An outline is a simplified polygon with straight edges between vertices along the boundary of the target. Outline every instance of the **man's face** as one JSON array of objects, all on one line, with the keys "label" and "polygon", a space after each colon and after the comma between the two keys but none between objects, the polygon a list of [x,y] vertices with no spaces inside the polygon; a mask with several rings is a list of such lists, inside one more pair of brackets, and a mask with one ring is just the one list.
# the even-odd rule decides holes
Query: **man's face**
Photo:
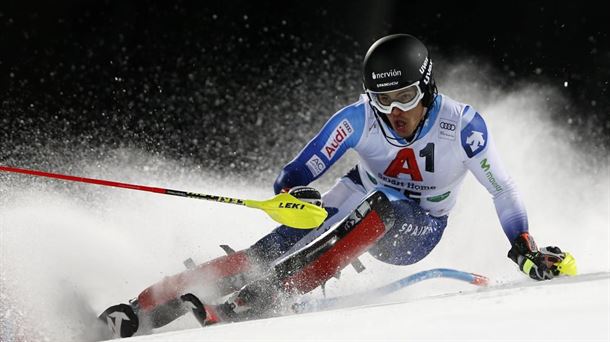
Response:
[{"label": "man's face", "polygon": [[403,111],[397,107],[393,107],[390,114],[386,114],[394,130],[400,137],[405,138],[410,138],[414,133],[419,124],[424,117],[425,109],[421,101],[413,108],[407,111]]},{"label": "man's face", "polygon": [[425,113],[425,109],[421,101],[423,97],[423,95],[419,87],[419,81],[408,86],[394,91],[384,92],[368,92],[372,105],[383,115],[387,115],[392,127],[399,137],[406,138],[411,138],[419,124],[423,118]]}]

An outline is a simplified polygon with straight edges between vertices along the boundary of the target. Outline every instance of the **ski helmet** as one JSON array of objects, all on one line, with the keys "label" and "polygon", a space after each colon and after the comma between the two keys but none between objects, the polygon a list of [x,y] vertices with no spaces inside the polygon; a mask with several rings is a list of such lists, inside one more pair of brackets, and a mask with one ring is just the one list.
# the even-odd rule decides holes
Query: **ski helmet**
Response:
[{"label": "ski helmet", "polygon": [[[372,44],[365,56],[363,64],[363,85],[373,107],[384,113],[389,113],[394,106],[406,111],[416,106],[421,99],[425,107],[430,107],[436,93],[436,88],[432,73],[432,62],[427,48],[421,41],[409,34],[395,34],[381,38]],[[411,90],[405,92],[396,99],[391,98],[384,94],[402,89]]]}]

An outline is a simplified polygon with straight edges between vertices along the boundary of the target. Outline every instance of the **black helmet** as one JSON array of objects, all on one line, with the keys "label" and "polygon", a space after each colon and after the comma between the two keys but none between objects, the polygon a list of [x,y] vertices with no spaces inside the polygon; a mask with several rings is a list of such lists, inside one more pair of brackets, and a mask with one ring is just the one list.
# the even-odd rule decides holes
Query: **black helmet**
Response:
[{"label": "black helmet", "polygon": [[379,39],[370,47],[364,59],[363,66],[363,82],[365,90],[371,98],[373,106],[382,112],[388,113],[388,105],[375,100],[375,94],[398,90],[412,86],[417,90],[412,100],[416,103],[422,100],[425,107],[430,107],[436,92],[436,88],[432,73],[432,62],[427,48],[421,41],[409,34],[394,34]]}]

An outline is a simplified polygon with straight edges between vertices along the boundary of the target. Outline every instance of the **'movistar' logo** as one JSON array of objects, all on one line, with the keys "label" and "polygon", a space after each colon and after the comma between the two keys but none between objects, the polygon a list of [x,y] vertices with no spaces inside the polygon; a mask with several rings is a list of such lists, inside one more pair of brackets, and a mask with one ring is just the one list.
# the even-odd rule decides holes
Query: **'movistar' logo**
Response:
[{"label": "'movistar' logo", "polygon": [[347,119],[344,119],[335,129],[329,138],[321,151],[330,161],[338,149],[354,131],[350,123]]}]

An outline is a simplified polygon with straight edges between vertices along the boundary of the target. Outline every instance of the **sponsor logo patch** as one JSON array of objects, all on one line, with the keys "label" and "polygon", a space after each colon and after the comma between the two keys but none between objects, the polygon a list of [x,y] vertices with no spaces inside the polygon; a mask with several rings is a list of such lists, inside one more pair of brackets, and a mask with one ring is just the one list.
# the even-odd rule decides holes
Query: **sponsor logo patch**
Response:
[{"label": "sponsor logo patch", "polygon": [[449,191],[445,193],[440,195],[429,197],[427,197],[427,200],[431,202],[440,202],[444,200],[449,196],[451,192]]},{"label": "sponsor logo patch", "polygon": [[419,72],[423,75],[426,70],[428,62],[429,62],[429,58],[427,56],[420,67]]},{"label": "sponsor logo patch", "polygon": [[423,80],[424,84],[429,84],[431,76],[432,68],[433,63],[432,62],[428,57],[426,57],[421,66],[419,70],[420,74],[424,75],[424,71],[426,74]]},{"label": "sponsor logo patch", "polygon": [[313,155],[306,163],[306,165],[314,177],[316,177],[320,174],[326,169],[326,165],[324,163],[321,159],[321,158],[316,155]]},{"label": "sponsor logo patch", "polygon": [[485,139],[482,132],[476,131],[472,131],[472,132],[468,137],[466,140],[466,144],[470,146],[471,152],[474,152],[478,150],[481,146],[485,146]]},{"label": "sponsor logo patch", "polygon": [[489,171],[490,167],[490,165],[487,160],[486,158],[484,159],[480,162],[481,168],[485,171]]},{"label": "sponsor logo patch", "polygon": [[391,77],[397,77],[402,75],[402,74],[401,70],[391,69],[390,71],[378,73],[372,72],[372,79],[381,79]]},{"label": "sponsor logo patch", "polygon": [[426,225],[420,226],[416,224],[410,223],[404,223],[398,230],[399,233],[414,236],[421,236],[430,234],[435,232],[435,230],[433,226],[428,226]]},{"label": "sponsor logo patch", "polygon": [[499,184],[495,178],[494,174],[490,171],[491,166],[488,161],[486,157],[485,159],[481,160],[480,164],[481,168],[485,171],[485,174],[488,180],[497,192],[501,192],[503,190],[501,185]]},{"label": "sponsor logo patch", "polygon": [[380,83],[377,84],[378,89],[379,88],[387,87],[396,85],[399,83],[396,81],[392,82]]},{"label": "sponsor logo patch", "polygon": [[322,149],[320,153],[324,154],[329,161],[332,159],[336,152],[339,148],[347,139],[347,138],[353,134],[354,130],[350,122],[345,118],[335,129],[331,135]]},{"label": "sponsor logo patch", "polygon": [[280,202],[278,206],[278,208],[295,209],[302,210],[306,207],[304,206],[306,205],[302,204],[287,202]]},{"label": "sponsor logo patch", "polygon": [[479,113],[475,113],[470,122],[465,127],[461,129],[460,138],[463,149],[469,158],[471,158],[485,150],[487,144],[488,136],[486,125]]},{"label": "sponsor logo patch", "polygon": [[439,125],[440,128],[439,133],[439,138],[450,140],[455,140],[456,136],[457,122],[451,120],[443,119],[444,120],[440,120]]},{"label": "sponsor logo patch", "polygon": [[426,185],[409,182],[398,178],[390,177],[378,172],[377,178],[388,185],[399,187],[403,189],[413,190],[418,191],[428,191],[437,189],[435,185]]}]

